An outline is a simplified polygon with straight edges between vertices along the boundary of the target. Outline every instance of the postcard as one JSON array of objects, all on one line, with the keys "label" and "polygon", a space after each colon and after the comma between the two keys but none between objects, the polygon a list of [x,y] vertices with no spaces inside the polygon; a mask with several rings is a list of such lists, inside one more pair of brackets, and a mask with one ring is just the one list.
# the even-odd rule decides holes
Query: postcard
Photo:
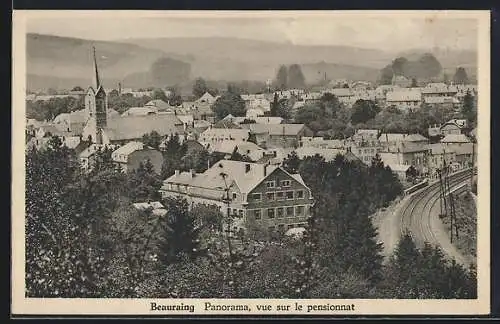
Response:
[{"label": "postcard", "polygon": [[68,11],[14,10],[13,14],[12,201],[12,315],[68,315],[255,316],[278,315],[318,316],[379,315],[485,315],[490,309],[490,130],[490,11]]}]

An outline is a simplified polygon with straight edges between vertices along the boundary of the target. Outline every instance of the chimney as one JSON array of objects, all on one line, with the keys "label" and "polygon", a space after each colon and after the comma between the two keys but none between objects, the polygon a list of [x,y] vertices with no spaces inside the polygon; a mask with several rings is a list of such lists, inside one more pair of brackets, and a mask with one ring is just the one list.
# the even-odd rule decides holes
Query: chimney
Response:
[{"label": "chimney", "polygon": [[266,163],[263,165],[264,177],[268,176],[267,175],[267,169],[268,163]]},{"label": "chimney", "polygon": [[175,175],[177,178],[180,174],[180,171],[179,170],[175,170]]},{"label": "chimney", "polygon": [[122,87],[120,81],[118,84],[118,92],[120,96],[122,93]]}]

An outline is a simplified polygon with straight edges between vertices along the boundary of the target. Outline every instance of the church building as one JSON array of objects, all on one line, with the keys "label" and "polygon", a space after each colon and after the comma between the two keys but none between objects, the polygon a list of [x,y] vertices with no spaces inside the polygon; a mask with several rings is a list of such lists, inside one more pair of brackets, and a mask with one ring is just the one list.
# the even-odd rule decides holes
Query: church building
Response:
[{"label": "church building", "polygon": [[101,144],[108,144],[109,142],[104,135],[104,130],[107,126],[107,95],[101,83],[99,76],[95,50],[93,47],[94,73],[94,87],[89,87],[85,96],[85,108],[87,115],[87,121],[82,134],[84,139],[89,139],[92,143]]}]

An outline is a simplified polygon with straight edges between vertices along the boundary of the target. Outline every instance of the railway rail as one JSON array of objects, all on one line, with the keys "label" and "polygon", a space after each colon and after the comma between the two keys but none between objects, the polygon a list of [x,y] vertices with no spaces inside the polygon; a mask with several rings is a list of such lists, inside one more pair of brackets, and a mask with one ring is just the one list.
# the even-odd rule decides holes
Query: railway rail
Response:
[{"label": "railway rail", "polygon": [[[440,186],[439,182],[433,182],[409,194],[407,199],[400,211],[400,230],[403,235],[407,230],[418,247],[422,247],[425,242],[440,246],[445,253],[451,258],[455,258],[457,262],[464,264],[471,263],[454,246],[449,243],[449,238],[445,232],[443,236],[444,229],[438,218],[432,212],[434,206],[440,198]],[[462,184],[470,178],[472,169],[466,169],[453,174],[449,176],[449,184],[453,191],[465,188]]]}]

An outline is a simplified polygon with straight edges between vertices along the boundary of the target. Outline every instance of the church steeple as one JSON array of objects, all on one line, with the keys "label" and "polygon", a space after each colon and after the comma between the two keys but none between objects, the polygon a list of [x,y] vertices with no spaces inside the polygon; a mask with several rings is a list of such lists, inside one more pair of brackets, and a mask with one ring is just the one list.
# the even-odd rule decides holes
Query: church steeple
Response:
[{"label": "church steeple", "polygon": [[94,80],[94,84],[96,92],[98,92],[97,91],[101,85],[100,79],[99,76],[97,63],[96,56],[96,51],[94,45],[93,48],[93,56],[95,73]]}]

